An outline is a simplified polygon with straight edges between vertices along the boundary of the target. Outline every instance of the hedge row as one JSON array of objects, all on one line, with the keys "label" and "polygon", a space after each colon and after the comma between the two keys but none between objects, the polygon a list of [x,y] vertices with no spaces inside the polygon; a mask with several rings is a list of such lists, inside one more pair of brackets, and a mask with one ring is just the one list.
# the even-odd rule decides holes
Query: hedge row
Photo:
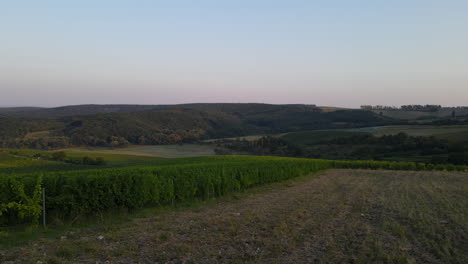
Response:
[{"label": "hedge row", "polygon": [[[332,161],[298,159],[276,158],[264,159],[240,159],[242,160],[229,159],[214,163],[199,163],[183,165],[174,165],[154,167],[137,167],[79,171],[42,173],[0,177],[0,220],[5,224],[13,224],[23,221],[37,223],[39,217],[36,205],[40,204],[40,197],[33,201],[24,193],[31,193],[43,187],[46,189],[46,210],[64,218],[68,218],[82,214],[89,214],[116,208],[127,208],[132,209],[146,206],[170,204],[175,202],[218,197],[234,191],[242,190],[254,186],[284,180],[331,167]],[[16,208],[4,206],[13,201],[20,204],[24,204],[22,213]],[[36,180],[42,178],[42,183]]]},{"label": "hedge row", "polygon": [[46,211],[65,219],[79,215],[85,215],[117,208],[124,208],[133,209],[148,206],[166,205],[175,202],[217,197],[254,186],[280,181],[324,169],[331,168],[411,170],[429,170],[468,171],[468,166],[436,165],[407,162],[351,161],[336,161],[290,158],[266,157],[228,156],[230,157],[213,157],[209,159],[195,159],[193,163],[178,164],[174,163],[157,166],[149,166],[58,172],[35,173],[20,175],[0,175],[0,225],[6,225],[24,222],[38,223],[41,210],[40,204],[41,200],[40,192],[41,188],[46,188]]}]

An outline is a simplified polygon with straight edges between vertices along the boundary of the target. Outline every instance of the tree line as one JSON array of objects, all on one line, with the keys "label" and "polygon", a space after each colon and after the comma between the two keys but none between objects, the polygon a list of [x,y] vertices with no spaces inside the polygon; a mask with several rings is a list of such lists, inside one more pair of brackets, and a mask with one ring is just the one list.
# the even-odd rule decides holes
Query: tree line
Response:
[{"label": "tree line", "polygon": [[428,104],[426,105],[403,105],[399,107],[393,106],[373,105],[363,105],[362,104],[361,109],[368,110],[395,110],[412,111],[431,112],[435,112],[441,109],[443,107],[440,105],[432,105]]},{"label": "tree line", "polygon": [[468,165],[468,142],[462,143],[450,143],[449,141],[440,139],[434,137],[410,136],[405,133],[399,133],[395,135],[386,135],[378,137],[371,134],[360,134],[340,137],[324,140],[320,140],[312,144],[294,144],[280,137],[266,136],[252,141],[248,141],[244,139],[217,141],[215,151],[217,155],[238,154],[263,155],[272,156],[295,157],[348,160],[374,160],[391,159],[403,161],[408,160],[412,157],[418,158],[425,162],[436,164],[445,164]]}]

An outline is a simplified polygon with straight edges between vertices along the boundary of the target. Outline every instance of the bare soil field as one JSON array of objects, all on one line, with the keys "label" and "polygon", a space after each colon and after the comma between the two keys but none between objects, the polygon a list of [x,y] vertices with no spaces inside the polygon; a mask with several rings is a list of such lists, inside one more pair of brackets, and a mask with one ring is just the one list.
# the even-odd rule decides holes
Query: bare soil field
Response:
[{"label": "bare soil field", "polygon": [[84,263],[468,263],[468,217],[468,173],[351,170],[329,170],[324,172],[291,181],[258,188],[248,193],[242,193],[232,197],[210,202],[200,206],[171,210],[115,226],[104,225],[75,232],[67,232],[57,237],[32,241],[28,245],[0,250],[0,263]]},{"label": "bare soil field", "polygon": [[142,146],[132,145],[128,147],[124,148],[105,148],[101,147],[85,148],[75,148],[63,149],[66,151],[80,152],[93,153],[100,153],[133,155],[138,156],[154,156],[168,158],[195,157],[193,156],[208,156],[215,155],[214,150],[214,146],[209,145],[195,144],[181,144],[179,145],[148,145]]}]

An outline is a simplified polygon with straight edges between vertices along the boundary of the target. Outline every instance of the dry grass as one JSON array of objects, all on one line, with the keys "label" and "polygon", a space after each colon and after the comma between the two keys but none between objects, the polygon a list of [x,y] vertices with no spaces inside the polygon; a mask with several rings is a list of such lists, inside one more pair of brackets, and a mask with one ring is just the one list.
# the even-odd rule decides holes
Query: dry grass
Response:
[{"label": "dry grass", "polygon": [[215,155],[214,146],[210,145],[194,144],[183,144],[179,145],[150,145],[142,146],[132,145],[128,147],[124,148],[116,148],[114,149],[101,147],[85,148],[74,148],[64,149],[64,151],[78,152],[85,153],[94,154],[92,153],[101,154],[110,154],[129,155],[141,157],[144,156],[171,158],[193,157],[198,156],[210,156]]},{"label": "dry grass", "polygon": [[310,177],[285,185],[278,184],[249,195],[201,207],[163,213],[150,217],[136,219],[118,228],[104,228],[64,234],[67,238],[47,239],[33,242],[28,246],[0,251],[0,260],[16,263],[34,263],[38,260],[51,263],[150,263],[468,263],[467,252],[468,175],[460,173],[347,170],[331,170],[314,177]]}]

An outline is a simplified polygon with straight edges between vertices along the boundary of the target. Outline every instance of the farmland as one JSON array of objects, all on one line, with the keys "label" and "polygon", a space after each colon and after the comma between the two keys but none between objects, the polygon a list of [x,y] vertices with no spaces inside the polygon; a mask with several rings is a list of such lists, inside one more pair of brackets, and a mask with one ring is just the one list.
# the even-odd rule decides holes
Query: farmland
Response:
[{"label": "farmland", "polygon": [[[226,145],[232,149],[243,149],[247,154],[250,148],[256,154],[298,156],[313,158],[336,159],[363,159],[409,161],[432,163],[468,164],[468,126],[464,125],[438,126],[418,125],[407,125],[403,126],[391,126],[330,130],[318,130],[286,133],[282,135],[272,135],[280,140],[275,143],[270,139],[271,144],[267,145],[263,144],[259,141],[250,143],[252,147],[242,142],[232,142],[233,147]],[[261,149],[255,147],[260,145]],[[282,148],[281,152],[276,150]]]},{"label": "farmland", "polygon": [[42,188],[46,189],[47,210],[54,213],[61,221],[82,215],[87,215],[108,210],[122,208],[134,209],[149,206],[165,205],[171,203],[222,196],[228,193],[245,189],[255,185],[261,185],[299,176],[303,174],[328,168],[332,166],[332,161],[259,157],[217,157],[208,159],[199,158],[175,160],[157,165],[147,165],[116,168],[50,172],[49,173],[9,174],[1,175],[0,183],[2,214],[0,220],[3,225],[10,225],[20,223],[38,223],[40,212],[38,208],[42,197],[36,195]]},{"label": "farmland", "polygon": [[295,132],[286,133],[279,135],[286,139],[288,139],[295,143],[306,144],[314,143],[325,140],[340,137],[344,137],[357,134],[355,133],[369,133],[376,136],[393,135],[403,132],[411,136],[432,136],[450,139],[451,136],[455,137],[468,134],[468,125],[462,125],[439,126],[417,125],[401,125],[399,126],[391,126],[369,127],[346,129],[323,130],[319,130]]},{"label": "farmland", "polygon": [[410,125],[412,126],[391,126],[373,127],[353,129],[347,130],[353,132],[364,132],[371,133],[377,136],[397,134],[403,132],[409,135],[414,136],[438,136],[442,135],[460,133],[464,133],[468,132],[468,126],[464,125],[440,126],[438,126]]},{"label": "farmland", "polygon": [[464,33],[468,24],[468,1],[95,1],[3,1],[1,7],[0,86],[0,264],[195,264],[199,263],[320,264],[468,264],[468,38]]},{"label": "farmland", "polygon": [[[119,208],[137,209],[142,207],[163,205],[171,203],[213,198],[259,185],[263,185],[296,177],[328,168],[351,168],[409,170],[434,170],[467,171],[468,167],[460,165],[427,164],[408,162],[346,161],[269,157],[239,156],[225,156],[146,160],[146,155],[140,164],[124,163],[106,167],[86,165],[65,164],[60,162],[30,159],[2,153],[6,158],[5,164],[13,164],[11,168],[7,167],[0,179],[0,203],[2,207],[1,224],[8,225],[20,223],[38,223],[38,208],[41,197],[36,196],[39,189],[46,188],[47,210],[55,213],[62,221],[78,216]],[[42,169],[44,165],[56,167],[55,170],[48,167]],[[123,157],[117,154],[118,159]]]},{"label": "farmland", "polygon": [[[89,157],[94,159],[99,158],[104,159],[105,164],[98,166],[92,166],[80,164],[74,164],[61,161],[56,161],[48,159],[55,151],[48,151],[25,149],[4,149],[0,153],[0,173],[25,173],[39,171],[45,172],[52,171],[64,171],[90,169],[99,169],[117,167],[121,167],[137,165],[153,164],[165,159],[154,156],[144,156],[124,154],[109,152],[96,152],[94,151],[86,152],[70,150],[65,151],[66,159],[75,160],[80,160],[85,157]],[[42,157],[36,158],[39,154]]]},{"label": "farmland", "polygon": [[44,160],[39,160],[31,158],[19,156],[12,155],[5,153],[0,152],[0,174],[20,173],[38,171],[47,171],[66,170],[70,170],[76,167],[71,165],[59,162]]},{"label": "farmland", "polygon": [[[116,129],[125,134],[112,136],[103,133],[101,139],[89,137],[80,122],[91,122],[93,129],[99,129],[98,121],[109,122],[107,129],[113,129],[113,118],[141,119],[138,123],[144,131],[147,121],[156,117],[158,125],[168,112],[126,113],[99,114],[98,120],[88,115],[75,119],[63,118],[43,124],[37,120],[18,119],[18,126],[30,148],[3,148],[0,153],[0,262],[85,263],[105,262],[118,263],[138,262],[253,263],[464,263],[467,257],[463,250],[467,236],[466,220],[468,167],[465,159],[468,125],[396,125],[361,127],[370,117],[358,112],[348,112],[344,118],[338,110],[321,113],[299,106],[282,108],[261,106],[265,111],[259,116],[245,105],[242,113],[234,111],[239,105],[199,105],[200,111],[220,109],[236,118],[242,117],[245,127],[251,129],[252,124],[263,129],[244,130],[233,133],[218,133],[193,138],[175,124],[166,123],[178,133],[155,126],[152,136],[159,136],[164,129],[164,144],[147,145],[149,137],[139,138],[128,144],[125,129],[136,133],[131,125]],[[331,118],[302,127],[293,124],[285,131],[274,121],[262,118],[271,111],[275,112],[281,122],[300,112],[303,119],[316,115]],[[79,130],[70,134],[70,139],[83,138],[94,142],[76,145],[55,144],[64,138],[57,131],[57,122],[71,122],[66,129]],[[47,230],[41,228],[42,204],[41,189],[45,188]],[[199,117],[216,130],[224,123],[206,119],[205,113],[199,112]],[[375,123],[390,123],[394,121],[373,116]],[[181,120],[189,122],[184,109],[178,109]],[[178,136],[190,137],[190,144]],[[229,145],[233,153],[224,153]],[[226,137],[216,141],[218,134]]]},{"label": "farmland", "polygon": [[[58,263],[91,263],[109,261],[113,263],[188,261],[210,263],[332,262],[435,263],[462,263],[467,256],[462,247],[467,235],[466,216],[468,167],[443,164],[434,165],[409,162],[343,161],[259,156],[211,156],[164,158],[150,154],[153,148],[142,146],[116,150],[99,148],[64,150],[67,158],[74,159],[102,157],[107,163],[98,166],[75,164],[30,157],[47,157],[55,152],[32,150],[4,150],[0,155],[0,203],[2,207],[0,219],[0,261]],[[40,192],[41,188],[46,188],[47,230],[39,228],[42,208]]]},{"label": "farmland", "polygon": [[50,263],[91,263],[108,261],[112,263],[147,262],[244,263],[370,263],[466,263],[467,215],[467,193],[468,177],[467,173],[351,170],[330,170],[270,185],[259,187],[229,197],[177,209],[139,217],[129,221],[112,224],[103,224],[90,228],[60,233],[22,247],[15,247],[0,251],[3,260],[15,263],[46,261]]},{"label": "farmland", "polygon": [[64,151],[72,153],[78,152],[82,154],[93,154],[97,155],[102,154],[118,154],[134,156],[155,156],[165,158],[180,158],[185,157],[206,156],[215,155],[213,145],[191,144],[179,144],[177,145],[169,145],[147,146],[131,146],[124,148],[113,148],[115,149],[107,148],[92,147],[82,148],[74,148],[64,149]]}]

